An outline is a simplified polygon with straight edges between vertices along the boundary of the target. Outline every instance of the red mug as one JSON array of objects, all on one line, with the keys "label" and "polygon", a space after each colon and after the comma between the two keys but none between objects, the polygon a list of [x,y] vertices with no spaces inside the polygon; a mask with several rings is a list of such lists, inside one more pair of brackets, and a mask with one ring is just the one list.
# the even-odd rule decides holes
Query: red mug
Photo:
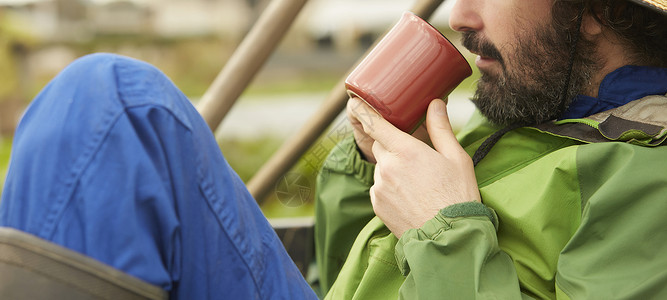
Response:
[{"label": "red mug", "polygon": [[400,20],[357,66],[344,81],[349,97],[358,97],[367,103],[387,120],[401,130],[411,133],[423,122],[429,104],[433,99],[446,97],[466,78],[472,74],[472,70],[462,54],[440,32],[427,22],[410,12],[404,12]]}]

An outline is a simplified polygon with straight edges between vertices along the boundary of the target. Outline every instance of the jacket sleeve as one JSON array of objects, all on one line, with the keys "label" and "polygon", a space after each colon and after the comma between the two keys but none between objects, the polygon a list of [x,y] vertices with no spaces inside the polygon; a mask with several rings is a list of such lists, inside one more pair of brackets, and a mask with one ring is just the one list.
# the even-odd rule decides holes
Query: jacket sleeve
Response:
[{"label": "jacket sleeve", "polygon": [[[447,207],[421,228],[407,231],[396,246],[396,260],[406,279],[400,289],[401,297],[406,299],[425,298],[437,298],[441,295],[452,295],[451,291],[456,290],[456,298],[466,299],[481,295],[501,299],[521,299],[517,275],[511,259],[498,246],[496,234],[496,217],[494,211],[479,203]],[[316,256],[320,274],[321,294],[326,294],[336,279],[358,234],[374,215],[368,194],[372,184],[374,166],[361,158],[353,139],[349,138],[343,141],[331,152],[318,178],[316,198],[316,221],[315,228]],[[447,271],[457,269],[456,273]]]},{"label": "jacket sleeve", "polygon": [[352,137],[348,137],[338,144],[330,154],[317,178],[317,189],[315,199],[316,220],[315,225],[316,258],[319,269],[322,294],[326,293],[335,280],[345,261],[355,239],[360,231],[374,216],[373,208],[369,199],[369,190],[373,182],[373,175],[374,165],[362,159]]},{"label": "jacket sleeve", "polygon": [[399,291],[401,299],[434,299],[440,297],[456,299],[522,299],[518,278],[511,258],[499,248],[496,234],[497,224],[495,212],[483,204],[470,202],[452,205],[442,209],[437,216],[428,221],[420,228],[406,231],[395,247],[396,259],[401,270],[406,279]]},{"label": "jacket sleeve", "polygon": [[[664,215],[667,205],[665,200],[667,176],[650,170],[664,170],[667,166],[667,149],[640,147],[624,143],[609,143],[602,146],[597,145],[581,146],[577,154],[577,173],[582,200],[581,223],[558,256],[555,285],[552,290],[556,299],[661,299],[667,297],[667,272],[667,259],[664,253],[667,248],[667,234]],[[493,218],[481,208],[487,209],[483,204],[472,203],[467,207],[449,206],[420,228],[406,231],[395,247],[396,259],[406,279],[400,290],[401,297],[409,299],[430,298],[449,295],[456,299],[509,299],[528,298],[521,291],[518,277],[511,258],[499,248]]]}]

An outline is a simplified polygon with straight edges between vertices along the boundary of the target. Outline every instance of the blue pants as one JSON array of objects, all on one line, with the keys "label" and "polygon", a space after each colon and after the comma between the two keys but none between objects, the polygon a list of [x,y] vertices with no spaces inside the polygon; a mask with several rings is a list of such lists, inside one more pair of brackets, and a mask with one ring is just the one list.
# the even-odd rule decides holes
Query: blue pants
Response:
[{"label": "blue pants", "polygon": [[278,238],[242,182],[224,159],[209,128],[185,96],[157,69],[143,62],[108,54],[96,54],[79,59],[64,70],[40,93],[28,108],[16,131],[10,165],[0,206],[0,226],[14,227],[82,253],[169,291],[171,299],[310,299],[316,297],[287,254]]}]

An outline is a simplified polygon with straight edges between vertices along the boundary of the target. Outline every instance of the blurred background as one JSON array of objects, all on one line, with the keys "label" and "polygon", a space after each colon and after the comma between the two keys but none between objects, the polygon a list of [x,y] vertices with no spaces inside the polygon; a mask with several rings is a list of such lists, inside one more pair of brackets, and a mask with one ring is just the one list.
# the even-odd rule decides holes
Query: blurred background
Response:
[{"label": "blurred background", "polygon": [[[0,0],[0,186],[4,183],[9,161],[13,132],[22,113],[31,100],[60,70],[77,58],[90,53],[101,52],[117,53],[149,62],[161,70],[196,104],[270,0]],[[332,88],[375,40],[400,18],[401,13],[414,5],[414,0],[310,0],[306,5],[279,46],[227,116],[215,134],[225,156],[244,181],[249,180],[271,154],[315,112]],[[314,181],[322,161],[341,136],[335,133],[348,124],[341,115],[332,125],[332,131],[324,134],[285,178],[261,207],[269,218],[311,216]],[[468,100],[478,74],[471,76],[450,96],[449,108],[454,128],[460,128],[473,111],[472,105]],[[459,45],[459,36],[448,28],[448,12],[454,0],[444,2],[430,22],[460,48],[470,61],[474,58]]]}]

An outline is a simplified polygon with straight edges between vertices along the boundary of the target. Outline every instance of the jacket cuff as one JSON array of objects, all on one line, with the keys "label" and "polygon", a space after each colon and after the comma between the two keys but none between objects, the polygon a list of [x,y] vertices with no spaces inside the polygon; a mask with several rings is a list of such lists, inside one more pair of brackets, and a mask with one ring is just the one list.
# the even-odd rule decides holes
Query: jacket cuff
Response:
[{"label": "jacket cuff", "polygon": [[398,266],[401,272],[406,277],[410,271],[410,267],[405,256],[404,245],[412,241],[436,240],[440,234],[452,228],[452,223],[461,218],[477,218],[481,220],[487,219],[491,221],[496,231],[498,228],[497,216],[494,210],[479,202],[465,202],[448,206],[440,210],[438,214],[433,218],[427,221],[422,227],[415,229],[410,229],[404,232],[395,247],[395,258]]},{"label": "jacket cuff", "polygon": [[484,216],[488,217],[493,224],[495,229],[498,230],[498,223],[497,216],[494,210],[480,202],[465,202],[448,206],[440,210],[439,214],[445,217],[450,218],[466,217],[475,216]]},{"label": "jacket cuff", "polygon": [[359,151],[353,136],[348,136],[336,145],[325,161],[321,171],[325,172],[332,172],[352,175],[362,182],[368,185],[372,185],[375,165],[363,159]]}]

